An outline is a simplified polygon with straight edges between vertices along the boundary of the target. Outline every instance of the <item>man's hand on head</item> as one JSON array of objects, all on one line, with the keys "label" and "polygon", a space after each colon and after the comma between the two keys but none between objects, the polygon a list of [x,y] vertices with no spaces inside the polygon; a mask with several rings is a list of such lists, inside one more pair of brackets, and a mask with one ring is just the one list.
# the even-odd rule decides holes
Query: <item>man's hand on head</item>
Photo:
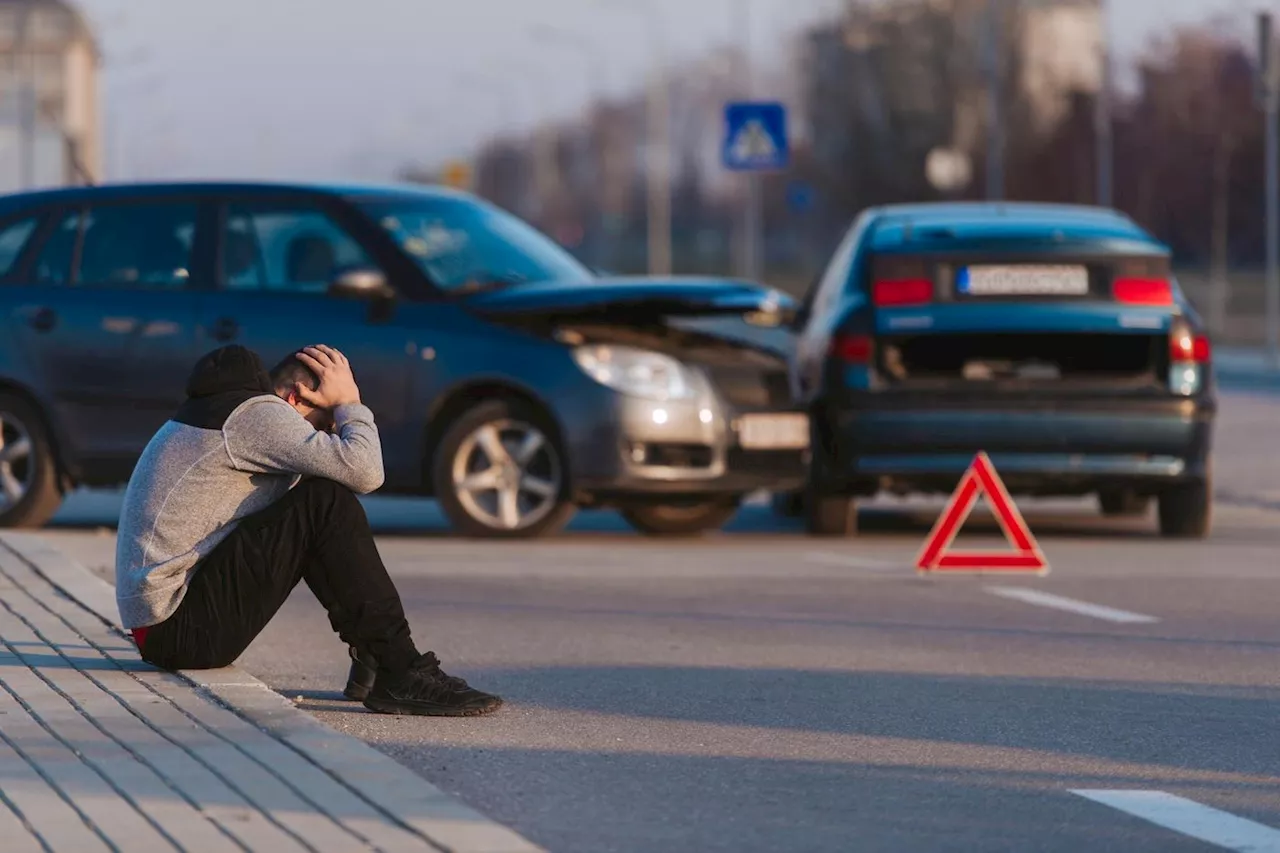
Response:
[{"label": "man's hand on head", "polygon": [[361,404],[360,394],[348,360],[340,351],[325,345],[308,346],[298,353],[297,358],[315,372],[320,381],[317,389],[312,390],[300,383],[296,389],[297,396],[314,407],[331,411],[340,406]]}]

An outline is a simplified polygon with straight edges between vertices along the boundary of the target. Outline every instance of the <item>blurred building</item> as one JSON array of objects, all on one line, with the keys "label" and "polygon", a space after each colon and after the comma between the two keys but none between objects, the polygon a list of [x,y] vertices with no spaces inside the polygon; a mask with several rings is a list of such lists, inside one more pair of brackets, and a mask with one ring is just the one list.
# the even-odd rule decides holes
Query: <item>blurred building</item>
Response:
[{"label": "blurred building", "polygon": [[807,47],[807,113],[815,156],[831,171],[855,158],[872,165],[879,178],[895,184],[899,193],[923,182],[924,161],[934,148],[953,148],[979,161],[986,138],[992,87],[998,91],[1004,130],[1041,135],[1052,132],[1068,112],[1074,96],[1096,94],[1103,80],[1103,43],[1105,20],[1100,0],[884,0],[849,5],[843,18],[810,30]]},{"label": "blurred building", "polygon": [[55,186],[99,180],[101,168],[101,146],[97,79],[100,56],[92,30],[79,12],[64,0],[0,0],[0,192],[12,192],[26,188]]},{"label": "blurred building", "polygon": [[1105,81],[1104,55],[1106,22],[1101,0],[1021,0],[1022,13],[1018,25],[1016,43],[1020,87],[1031,108],[1036,130],[1042,132],[1049,130],[1066,115],[1072,93],[1096,94]]}]

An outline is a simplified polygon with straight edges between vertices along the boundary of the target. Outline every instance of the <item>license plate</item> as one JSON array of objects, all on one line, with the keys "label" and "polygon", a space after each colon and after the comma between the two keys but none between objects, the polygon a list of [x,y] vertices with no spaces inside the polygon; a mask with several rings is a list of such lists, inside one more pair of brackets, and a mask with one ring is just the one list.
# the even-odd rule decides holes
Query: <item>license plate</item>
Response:
[{"label": "license plate", "polygon": [[739,444],[745,449],[806,449],[809,445],[809,425],[808,416],[801,414],[786,414],[784,415],[744,415],[741,419],[739,429]]},{"label": "license plate", "polygon": [[1075,296],[1086,295],[1089,291],[1089,278],[1087,268],[1082,266],[1025,265],[1021,266],[972,266],[960,268],[957,272],[957,291],[962,294],[976,296]]}]

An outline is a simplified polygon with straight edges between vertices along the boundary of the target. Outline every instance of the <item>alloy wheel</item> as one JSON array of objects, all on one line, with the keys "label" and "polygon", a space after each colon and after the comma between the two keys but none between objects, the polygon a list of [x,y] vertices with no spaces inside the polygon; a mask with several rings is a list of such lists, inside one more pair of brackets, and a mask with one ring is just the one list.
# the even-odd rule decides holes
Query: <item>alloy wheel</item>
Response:
[{"label": "alloy wheel", "polygon": [[32,486],[36,471],[31,433],[23,422],[10,412],[0,412],[0,513],[10,511],[26,497]]},{"label": "alloy wheel", "polygon": [[553,444],[541,430],[526,422],[508,419],[484,424],[469,434],[460,444],[452,464],[452,481],[458,501],[471,517],[492,529],[513,531],[532,527],[553,511],[559,502],[563,479],[560,460]]}]

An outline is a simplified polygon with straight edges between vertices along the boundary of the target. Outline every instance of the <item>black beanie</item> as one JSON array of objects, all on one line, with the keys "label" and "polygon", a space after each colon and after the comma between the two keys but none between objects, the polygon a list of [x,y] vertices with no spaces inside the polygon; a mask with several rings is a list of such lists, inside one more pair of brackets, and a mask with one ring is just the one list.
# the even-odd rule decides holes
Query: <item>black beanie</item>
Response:
[{"label": "black beanie", "polygon": [[270,377],[256,353],[242,345],[229,345],[215,350],[205,355],[196,363],[187,382],[186,393],[189,398],[199,398],[234,392],[245,392],[253,394],[271,393],[273,389]]}]

